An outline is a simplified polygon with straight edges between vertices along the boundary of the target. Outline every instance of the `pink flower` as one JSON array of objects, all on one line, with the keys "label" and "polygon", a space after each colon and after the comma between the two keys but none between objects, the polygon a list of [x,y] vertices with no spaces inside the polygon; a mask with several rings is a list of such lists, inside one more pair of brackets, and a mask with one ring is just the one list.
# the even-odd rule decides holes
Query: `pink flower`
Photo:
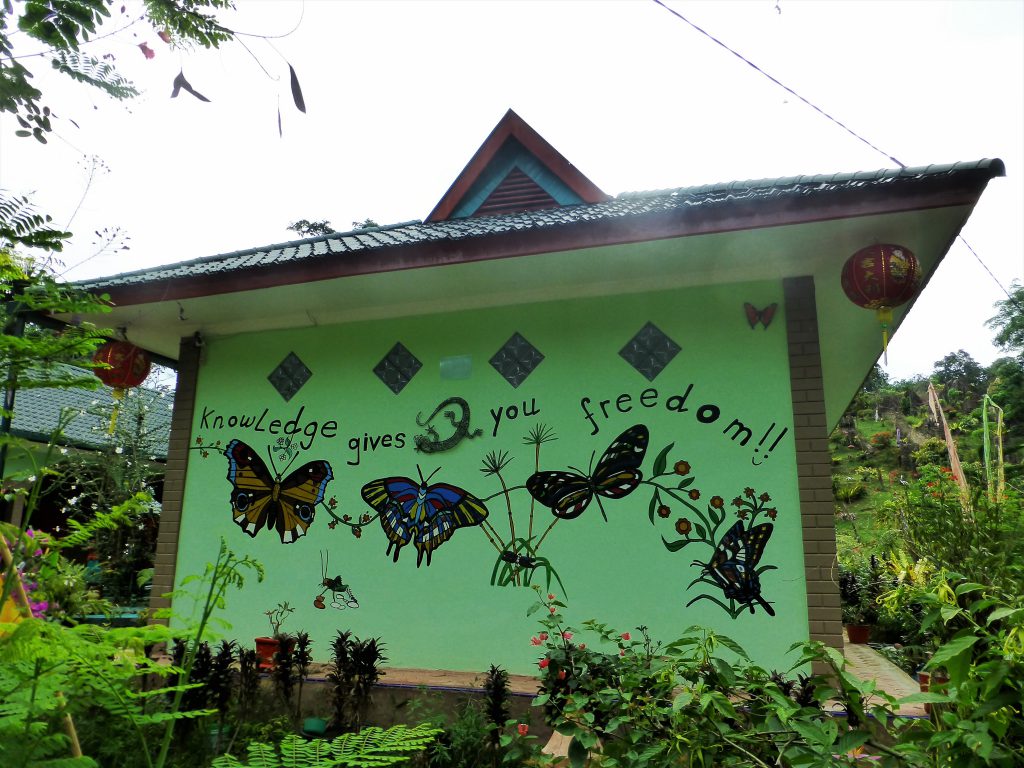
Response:
[{"label": "pink flower", "polygon": [[517,727],[518,734],[521,736],[527,736],[529,729],[529,725],[524,723],[520,723]]},{"label": "pink flower", "polygon": [[573,637],[573,633],[566,631],[562,633],[562,638],[565,640],[569,640]]},{"label": "pink flower", "polygon": [[34,551],[33,556],[40,557],[43,553],[42,549],[38,549]]},{"label": "pink flower", "polygon": [[555,599],[555,595],[549,593],[547,597],[548,597],[548,600],[553,600]]},{"label": "pink flower", "polygon": [[156,32],[162,41],[168,44],[171,42],[171,36],[167,30],[161,30]]},{"label": "pink flower", "polygon": [[549,637],[548,633],[542,631],[539,635],[539,639],[542,641],[546,641],[550,638]]},{"label": "pink flower", "polygon": [[626,641],[630,641],[631,637],[631,636],[629,632],[625,632],[620,635],[620,636],[622,640]]},{"label": "pink flower", "polygon": [[556,608],[553,606],[552,605],[549,609],[550,614],[552,614],[552,615],[556,613]]},{"label": "pink flower", "polygon": [[625,649],[620,649],[619,653],[620,657],[624,657],[625,655]]},{"label": "pink flower", "polygon": [[538,662],[538,666],[540,669],[544,669],[548,667],[550,662],[550,660],[546,658],[543,659],[542,659]]},{"label": "pink flower", "polygon": [[543,641],[540,638],[536,637],[532,637],[531,640],[531,644],[535,646],[541,646]]},{"label": "pink flower", "polygon": [[149,47],[147,43],[143,42],[143,43],[138,44],[138,46],[142,52],[146,59],[153,59],[156,55],[154,51]]},{"label": "pink flower", "polygon": [[41,618],[47,610],[49,606],[47,601],[41,601],[37,602],[30,602],[30,608],[34,618]]}]

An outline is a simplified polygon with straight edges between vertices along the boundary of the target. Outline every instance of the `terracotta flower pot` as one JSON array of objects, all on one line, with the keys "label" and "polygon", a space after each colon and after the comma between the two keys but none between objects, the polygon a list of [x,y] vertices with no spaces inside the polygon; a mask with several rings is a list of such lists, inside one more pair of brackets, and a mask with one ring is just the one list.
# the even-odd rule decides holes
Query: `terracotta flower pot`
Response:
[{"label": "terracotta flower pot", "polygon": [[[274,656],[280,648],[280,642],[277,638],[265,637],[255,637],[256,653],[260,660],[258,666],[261,671],[268,671],[274,669]],[[294,647],[294,639],[289,637],[284,640],[289,643],[289,647]]]},{"label": "terracotta flower pot", "polygon": [[870,634],[870,625],[851,624],[846,626],[847,635],[848,639],[851,644],[867,644]]}]

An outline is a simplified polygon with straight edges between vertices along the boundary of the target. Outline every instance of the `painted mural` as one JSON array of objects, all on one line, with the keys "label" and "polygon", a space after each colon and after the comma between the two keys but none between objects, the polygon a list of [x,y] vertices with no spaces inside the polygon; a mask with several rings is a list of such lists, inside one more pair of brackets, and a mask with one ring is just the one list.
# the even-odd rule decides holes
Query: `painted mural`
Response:
[{"label": "painted mural", "polygon": [[[214,528],[264,561],[269,575],[258,602],[307,604],[302,629],[327,635],[339,626],[386,638],[398,665],[476,670],[484,659],[528,672],[530,650],[515,642],[532,628],[525,614],[535,585],[558,593],[593,617],[623,626],[647,624],[667,636],[697,622],[720,627],[738,637],[764,638],[764,622],[785,618],[765,647],[780,649],[807,635],[800,523],[777,510],[797,506],[784,330],[773,324],[778,302],[750,303],[735,323],[710,329],[703,318],[718,305],[714,292],[683,291],[607,300],[579,300],[564,303],[269,334],[260,344],[266,358],[259,371],[243,337],[212,342],[200,381],[193,435],[198,456],[227,458],[228,476],[207,473],[202,462],[189,472],[185,510],[223,498],[217,521],[184,518],[178,572],[188,574],[193,542],[206,541]],[[305,371],[303,381],[275,394],[258,385],[277,358]],[[238,395],[239,361],[250,371],[256,395]],[[248,626],[252,617],[229,609],[231,624]],[[461,654],[443,627],[459,628]],[[756,292],[770,297],[778,286],[760,286]],[[654,319],[637,323],[638,311]]]}]

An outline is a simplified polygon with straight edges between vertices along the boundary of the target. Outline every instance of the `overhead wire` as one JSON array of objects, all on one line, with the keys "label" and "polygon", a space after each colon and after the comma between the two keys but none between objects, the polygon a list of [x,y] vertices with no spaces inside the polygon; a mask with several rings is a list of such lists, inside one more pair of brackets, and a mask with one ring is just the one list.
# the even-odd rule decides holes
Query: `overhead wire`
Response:
[{"label": "overhead wire", "polygon": [[[885,151],[820,107],[763,69],[751,60],[686,17],[660,0],[651,0],[656,4],[746,64],[767,79],[839,127],[862,143],[894,163],[901,169],[906,169],[907,165],[891,154]],[[1002,284],[962,235],[958,233],[957,237],[975,257],[995,283],[1019,311],[1024,312],[1024,307]]]}]

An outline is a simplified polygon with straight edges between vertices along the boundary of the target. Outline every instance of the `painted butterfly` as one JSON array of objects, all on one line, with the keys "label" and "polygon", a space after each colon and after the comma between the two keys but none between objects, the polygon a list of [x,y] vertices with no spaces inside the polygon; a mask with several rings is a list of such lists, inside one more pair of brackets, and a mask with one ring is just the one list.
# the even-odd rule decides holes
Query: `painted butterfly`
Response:
[{"label": "painted butterfly", "polygon": [[769,326],[773,319],[778,306],[778,303],[773,303],[761,310],[757,310],[751,303],[745,303],[744,308],[747,319],[752,329],[756,328],[757,323],[760,321],[765,329]]},{"label": "painted butterfly", "polygon": [[775,610],[761,597],[760,580],[755,568],[774,529],[771,523],[758,524],[747,530],[742,521],[738,522],[724,535],[709,563],[704,564],[696,560],[693,564],[703,567],[705,575],[710,575],[717,585],[722,588],[726,598],[735,600],[742,606],[747,606],[752,614],[755,610],[755,603],[760,604],[770,616],[775,616]]},{"label": "painted butterfly", "polygon": [[430,566],[432,552],[451,537],[458,528],[480,525],[487,517],[489,512],[482,501],[463,489],[444,483],[428,485],[429,479],[423,481],[418,483],[407,477],[394,477],[378,479],[366,484],[360,492],[364,501],[380,514],[381,525],[389,540],[387,554],[393,554],[393,561],[397,563],[402,546],[412,543],[417,551],[417,568],[421,565],[425,554],[427,566]]},{"label": "painted butterfly", "polygon": [[229,462],[227,478],[232,484],[231,500],[233,519],[252,538],[263,528],[276,529],[283,544],[291,543],[304,535],[314,518],[316,506],[323,501],[327,485],[334,477],[328,461],[318,460],[305,464],[282,480],[280,473],[272,475],[263,461],[251,447],[236,438],[228,444],[224,452]]},{"label": "painted butterfly", "polygon": [[639,424],[631,427],[617,437],[603,454],[592,474],[588,476],[579,471],[546,471],[534,473],[526,482],[527,489],[533,498],[551,509],[557,518],[572,519],[578,517],[596,496],[602,515],[607,520],[600,497],[619,499],[631,493],[641,482],[642,474],[639,469],[643,461],[649,440],[649,431],[645,425]]}]

